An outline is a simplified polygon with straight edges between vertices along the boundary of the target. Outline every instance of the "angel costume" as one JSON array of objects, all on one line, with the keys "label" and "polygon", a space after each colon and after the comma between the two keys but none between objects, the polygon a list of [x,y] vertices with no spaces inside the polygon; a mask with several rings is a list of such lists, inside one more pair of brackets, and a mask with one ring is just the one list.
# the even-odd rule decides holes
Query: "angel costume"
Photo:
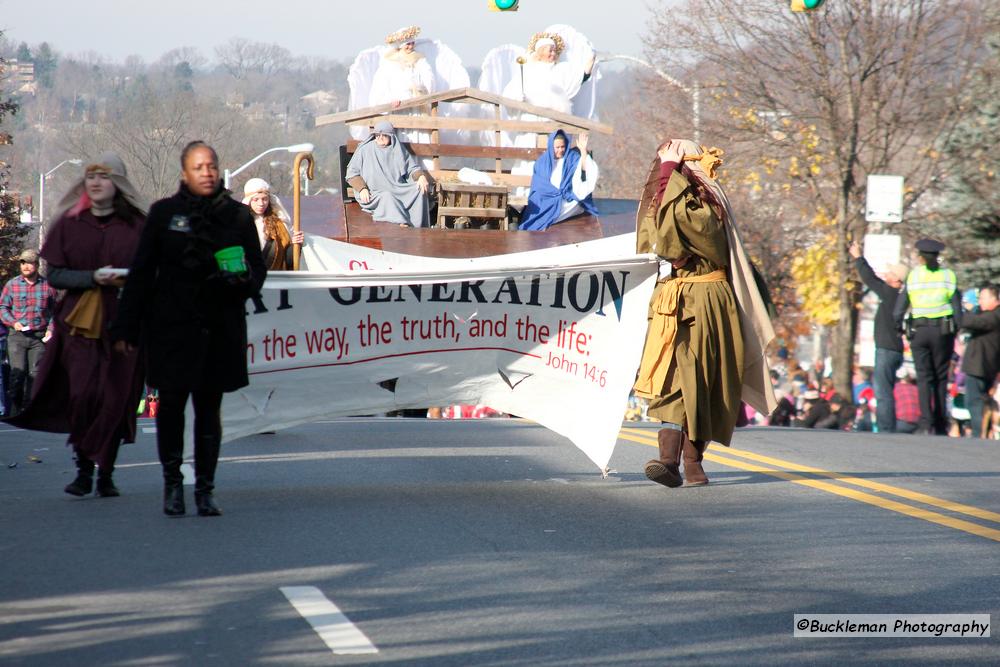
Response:
[{"label": "angel costume", "polygon": [[[456,53],[438,40],[416,39],[420,31],[419,27],[412,26],[398,30],[385,38],[386,45],[368,48],[359,53],[349,70],[348,79],[351,92],[349,106],[351,110],[392,103],[439,91],[468,87],[470,83],[468,74]],[[430,132],[410,131],[405,134],[401,130],[398,137],[404,141],[430,142]],[[352,137],[363,140],[367,133],[364,127],[351,127]],[[444,104],[439,111],[443,116],[453,115],[453,105]],[[412,51],[404,48],[410,41],[414,44]],[[410,112],[405,110],[400,113],[420,113],[416,109]]]},{"label": "angel costume", "polygon": [[395,49],[389,49],[383,56],[373,81],[369,101],[372,106],[405,100],[434,92],[434,74],[425,56],[415,50],[409,53]]},{"label": "angel costume", "polygon": [[[532,36],[527,50],[517,45],[507,44],[492,49],[484,59],[478,85],[480,89],[531,104],[590,119],[596,118],[596,84],[601,77],[594,62],[595,49],[587,37],[568,25],[555,24]],[[535,148],[536,136],[530,133],[510,136],[505,133],[502,137],[503,145]],[[536,52],[544,45],[552,45],[556,53],[556,62],[547,62]],[[539,120],[537,115],[514,112],[506,117],[524,120]],[[492,143],[492,137],[484,137],[485,141]]]},{"label": "angel costume", "polygon": [[[383,120],[375,126],[375,130],[356,150],[347,166],[345,177],[356,193],[367,187],[372,198],[367,204],[358,203],[374,220],[423,227],[430,226],[428,198],[416,181],[424,172],[411,152],[401,145],[391,124]],[[387,146],[379,146],[375,139],[380,134],[389,136],[390,140]]]},{"label": "angel costume", "polygon": [[584,69],[573,62],[551,62],[536,60],[529,57],[522,66],[514,70],[514,77],[505,87],[501,94],[505,97],[526,101],[530,104],[553,109],[562,113],[570,113],[572,109],[571,100],[579,91],[585,75]]}]

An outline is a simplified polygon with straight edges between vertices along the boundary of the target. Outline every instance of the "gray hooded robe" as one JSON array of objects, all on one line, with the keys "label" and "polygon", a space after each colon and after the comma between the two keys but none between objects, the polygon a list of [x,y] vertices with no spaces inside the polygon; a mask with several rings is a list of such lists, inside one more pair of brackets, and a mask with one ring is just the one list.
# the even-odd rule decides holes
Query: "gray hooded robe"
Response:
[{"label": "gray hooded robe", "polygon": [[[358,204],[377,221],[406,224],[418,227],[430,226],[428,200],[416,181],[423,170],[411,152],[399,143],[392,125],[385,121],[377,124],[373,133],[358,146],[347,167],[346,178],[356,192],[367,186],[372,197],[368,204]],[[390,138],[389,146],[381,147],[376,142],[377,134],[387,134]]]}]

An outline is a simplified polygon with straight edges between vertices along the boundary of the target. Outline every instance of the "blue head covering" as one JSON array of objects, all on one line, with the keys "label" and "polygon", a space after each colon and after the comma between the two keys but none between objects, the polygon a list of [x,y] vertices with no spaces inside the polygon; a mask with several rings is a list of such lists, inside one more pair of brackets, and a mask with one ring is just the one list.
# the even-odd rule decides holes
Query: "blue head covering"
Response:
[{"label": "blue head covering", "polygon": [[[577,201],[589,215],[598,215],[591,194],[581,201],[574,194],[572,188],[573,176],[582,157],[578,148],[569,149],[569,140],[564,130],[557,130],[549,135],[547,151],[536,160],[532,177],[529,196],[519,229],[535,231],[543,230],[556,223],[561,212],[563,201]],[[560,188],[552,186],[552,174],[556,161],[554,150],[554,140],[561,137],[567,147],[565,154]]]}]

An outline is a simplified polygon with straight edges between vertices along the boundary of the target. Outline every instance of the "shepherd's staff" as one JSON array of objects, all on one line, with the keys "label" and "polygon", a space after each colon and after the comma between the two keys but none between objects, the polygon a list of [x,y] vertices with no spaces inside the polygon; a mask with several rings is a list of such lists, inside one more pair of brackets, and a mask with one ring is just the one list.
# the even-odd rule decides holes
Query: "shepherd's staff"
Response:
[{"label": "shepherd's staff", "polygon": [[[314,180],[314,160],[312,152],[301,152],[296,155],[293,165],[293,180],[294,186],[293,209],[293,231],[297,234],[300,230],[300,212],[301,190],[301,164],[303,161],[307,162],[306,177],[310,180]],[[299,267],[301,244],[297,243],[293,245],[293,270],[297,271]]]},{"label": "shepherd's staff", "polygon": [[520,78],[522,97],[521,101],[525,101],[524,81],[523,68],[526,61],[523,56],[517,56],[516,61],[520,67]]}]

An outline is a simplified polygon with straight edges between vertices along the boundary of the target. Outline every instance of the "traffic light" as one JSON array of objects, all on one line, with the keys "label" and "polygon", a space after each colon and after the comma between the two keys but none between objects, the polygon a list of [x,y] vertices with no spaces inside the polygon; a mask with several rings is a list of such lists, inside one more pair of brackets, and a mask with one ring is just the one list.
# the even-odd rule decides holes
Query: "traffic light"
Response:
[{"label": "traffic light", "polygon": [[811,11],[819,8],[823,4],[825,0],[791,0],[790,9],[794,12],[800,12]]},{"label": "traffic light", "polygon": [[517,11],[519,2],[519,0],[489,0],[488,8],[492,11]]}]

